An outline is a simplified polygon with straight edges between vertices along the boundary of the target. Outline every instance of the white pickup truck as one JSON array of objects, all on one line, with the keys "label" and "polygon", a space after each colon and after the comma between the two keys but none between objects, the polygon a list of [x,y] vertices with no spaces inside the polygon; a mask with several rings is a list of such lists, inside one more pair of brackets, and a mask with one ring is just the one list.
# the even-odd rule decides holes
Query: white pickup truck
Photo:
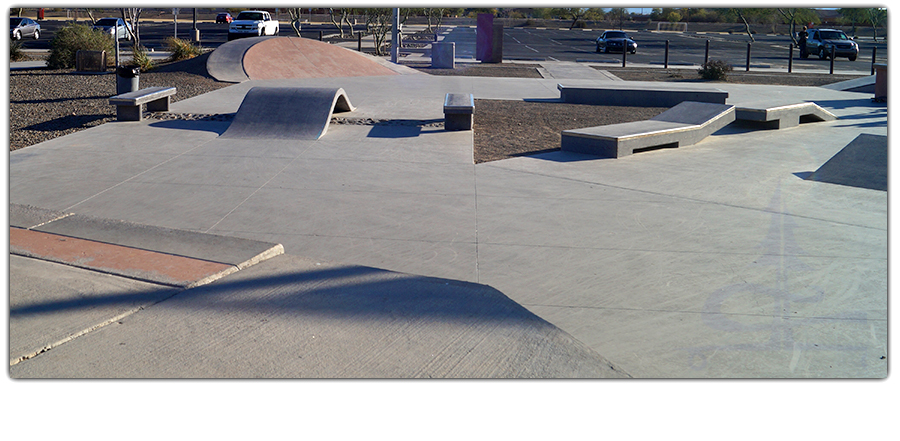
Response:
[{"label": "white pickup truck", "polygon": [[270,14],[266,11],[249,10],[247,11],[241,11],[237,17],[230,23],[228,33],[228,40],[230,41],[237,38],[246,37],[272,35],[277,35],[279,31],[279,22],[271,18]]}]

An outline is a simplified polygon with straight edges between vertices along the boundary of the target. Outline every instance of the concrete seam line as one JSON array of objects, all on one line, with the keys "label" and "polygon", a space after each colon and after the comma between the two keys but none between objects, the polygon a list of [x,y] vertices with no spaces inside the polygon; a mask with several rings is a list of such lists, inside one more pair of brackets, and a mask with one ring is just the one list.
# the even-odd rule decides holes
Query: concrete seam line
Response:
[{"label": "concrete seam line", "polygon": [[141,306],[122,313],[110,319],[85,329],[53,343],[46,345],[40,349],[29,354],[23,355],[15,359],[11,360],[9,365],[13,366],[23,361],[31,359],[41,354],[49,351],[61,345],[120,320],[146,308],[148,306],[152,306],[169,299],[182,292],[182,290],[172,294],[172,295],[145,306]]},{"label": "concrete seam line", "polygon": [[73,215],[75,213],[64,213],[64,214],[58,217],[33,226],[26,228],[29,230],[43,226],[58,220],[60,220],[69,216]]},{"label": "concrete seam line", "polygon": [[204,278],[191,283],[186,286],[186,288],[193,288],[208,284],[229,275],[284,253],[284,247],[280,244],[278,244],[258,255],[237,265],[234,265],[219,272],[208,276]]}]

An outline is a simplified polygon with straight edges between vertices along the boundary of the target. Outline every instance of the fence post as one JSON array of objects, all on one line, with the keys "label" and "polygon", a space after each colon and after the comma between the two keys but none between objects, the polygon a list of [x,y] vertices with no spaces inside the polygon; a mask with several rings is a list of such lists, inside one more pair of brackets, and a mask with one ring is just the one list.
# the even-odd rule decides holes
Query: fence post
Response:
[{"label": "fence post", "polygon": [[622,66],[623,68],[626,67],[627,46],[628,45],[623,45],[623,49]]},{"label": "fence post", "polygon": [[709,50],[710,40],[707,39],[705,45],[705,49],[704,64],[708,63],[709,59]]},{"label": "fence post", "polygon": [[746,65],[746,71],[749,72],[750,68],[751,51],[751,47],[752,43],[748,42],[747,45]]},{"label": "fence post", "polygon": [[[664,63],[665,69],[668,69],[669,49],[669,40],[665,40],[665,54]],[[873,65],[873,70],[874,68],[874,63]]]},{"label": "fence post", "polygon": [[875,75],[875,71],[876,55],[877,47],[873,47],[872,56],[871,68],[871,72],[870,75]]},{"label": "fence post", "polygon": [[323,31],[320,30],[319,33],[319,41],[323,41]]},{"label": "fence post", "polygon": [[836,46],[832,44],[830,52],[830,72],[828,73],[833,74],[834,72],[834,63]]},{"label": "fence post", "polygon": [[793,52],[794,46],[792,42],[789,46],[789,50],[788,69],[788,73],[792,73],[792,66]]},{"label": "fence post", "polygon": [[358,33],[357,31],[358,43],[358,51],[361,52],[362,52],[362,33],[360,30]]}]

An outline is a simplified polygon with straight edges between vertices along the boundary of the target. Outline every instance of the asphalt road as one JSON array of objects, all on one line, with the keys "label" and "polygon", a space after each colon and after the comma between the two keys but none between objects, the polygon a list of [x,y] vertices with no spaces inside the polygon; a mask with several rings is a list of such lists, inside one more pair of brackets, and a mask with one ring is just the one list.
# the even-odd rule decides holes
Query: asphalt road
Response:
[{"label": "asphalt road", "polygon": [[[739,71],[746,67],[748,36],[740,34],[657,32],[641,31],[629,33],[638,44],[637,55],[627,54],[626,62],[661,65],[665,64],[665,49],[667,39],[669,43],[668,63],[673,66],[703,64],[707,39],[709,43],[709,59],[723,59]],[[512,60],[569,61],[608,63],[621,66],[623,55],[596,53],[595,39],[601,34],[601,30],[518,28],[506,28],[504,32],[503,58]],[[756,35],[751,47],[750,68],[787,68],[790,38],[786,36]],[[870,71],[873,48],[876,48],[876,62],[887,63],[887,42],[874,43],[870,40],[858,40],[860,51],[859,59],[852,62],[845,58],[835,59],[835,70]],[[176,35],[174,22],[147,22],[140,23],[141,43],[146,47],[158,50],[166,48],[165,39]],[[444,41],[456,42],[456,57],[475,57],[475,27],[456,27],[451,28]],[[215,47],[227,41],[227,25],[199,21],[197,25],[201,35],[201,44],[205,47]],[[68,21],[45,21],[41,23],[43,33],[39,40],[22,40],[25,49],[48,49],[56,31]],[[799,50],[795,47],[793,63],[795,69],[829,69],[830,61],[813,56],[807,59],[799,59]],[[306,24],[300,33],[305,37],[317,39],[320,30],[327,35],[336,32],[331,24]],[[193,24],[189,22],[178,22],[177,37],[189,39]],[[292,35],[286,24],[281,29],[281,35]]]}]

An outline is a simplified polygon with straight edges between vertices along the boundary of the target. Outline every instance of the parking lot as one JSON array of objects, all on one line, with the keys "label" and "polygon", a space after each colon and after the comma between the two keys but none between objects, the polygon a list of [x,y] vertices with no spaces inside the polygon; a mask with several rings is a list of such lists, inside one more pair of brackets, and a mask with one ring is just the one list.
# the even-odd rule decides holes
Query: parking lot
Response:
[{"label": "parking lot", "polygon": [[[664,65],[665,59],[666,41],[669,41],[668,65],[698,65],[703,63],[707,39],[709,43],[709,58],[724,60],[738,69],[745,68],[746,63],[748,36],[736,34],[661,32],[640,31],[628,33],[639,44],[636,55],[627,54],[626,62]],[[506,59],[545,61],[568,61],[622,64],[622,53],[596,53],[596,39],[602,34],[602,30],[509,28],[504,30],[503,55]],[[789,36],[756,35],[751,47],[751,68],[788,68],[789,47],[792,42]],[[877,62],[884,63],[887,59],[887,43],[858,40],[860,51],[859,59],[852,62],[845,58],[835,59],[835,70],[847,70],[870,71],[872,48],[877,47]],[[456,42],[457,57],[475,57],[475,27],[457,27],[450,31],[444,41]],[[831,61],[812,56],[806,59],[799,59],[799,51],[795,46],[793,65],[794,69],[828,69]]]},{"label": "parking lot", "polygon": [[[656,65],[665,65],[666,40],[669,42],[668,65],[673,66],[690,66],[703,64],[707,41],[709,41],[709,59],[723,59],[737,70],[746,68],[748,37],[743,34],[637,31],[626,31],[638,44],[637,54],[627,54],[626,62]],[[603,29],[505,28],[504,33],[503,57],[508,60],[561,61],[622,64],[622,53],[596,53],[596,41]],[[756,35],[751,47],[750,68],[772,68],[787,69],[790,37],[783,35]],[[873,48],[876,48],[876,62],[887,63],[887,43],[883,41],[876,42],[861,38],[858,42],[860,49],[859,58],[852,62],[845,58],[835,59],[835,70],[869,72],[871,67]],[[140,25],[141,43],[146,47],[158,50],[166,48],[165,39],[176,35],[176,25],[170,21],[142,21]],[[444,41],[456,42],[456,57],[475,59],[475,40],[476,30],[474,26],[444,27]],[[227,41],[227,25],[200,20],[197,25],[201,35],[201,44],[205,47],[217,47]],[[65,21],[46,20],[41,22],[43,34],[39,40],[22,40],[25,49],[50,49],[50,42],[58,29],[69,22]],[[799,59],[799,50],[794,48],[793,69],[830,69],[830,60],[820,60],[815,56],[805,59]],[[326,36],[337,32],[332,24],[307,24],[302,25],[301,36],[308,38],[318,38],[321,31]],[[189,38],[194,24],[190,21],[180,21],[177,26],[177,37]],[[289,25],[282,20],[280,35],[293,35]],[[357,25],[355,31],[363,31],[363,25]]]}]

